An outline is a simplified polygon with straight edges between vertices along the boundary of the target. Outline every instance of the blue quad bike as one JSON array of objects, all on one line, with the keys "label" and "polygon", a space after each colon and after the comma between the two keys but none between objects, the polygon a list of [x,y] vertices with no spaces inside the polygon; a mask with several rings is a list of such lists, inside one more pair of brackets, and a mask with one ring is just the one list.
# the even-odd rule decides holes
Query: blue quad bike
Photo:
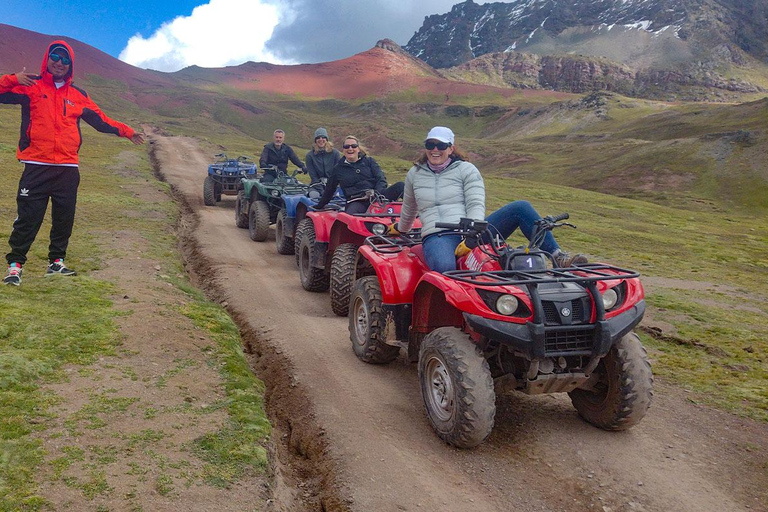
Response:
[{"label": "blue quad bike", "polygon": [[244,156],[240,156],[235,159],[230,159],[223,153],[215,155],[216,161],[208,166],[208,174],[205,179],[203,187],[203,197],[205,206],[215,206],[216,202],[221,201],[222,194],[235,196],[238,192],[242,178],[255,178],[257,173],[257,165]]},{"label": "blue quad bike", "polygon": [[[285,255],[295,254],[297,263],[299,257],[296,248],[296,241],[300,240],[302,234],[298,232],[299,223],[305,218],[308,211],[314,211],[314,208],[322,194],[325,183],[325,178],[322,183],[311,184],[306,194],[283,195],[283,203],[281,212],[277,217],[275,239],[278,253]],[[346,203],[343,193],[338,187],[327,208],[337,210],[343,210]]]}]

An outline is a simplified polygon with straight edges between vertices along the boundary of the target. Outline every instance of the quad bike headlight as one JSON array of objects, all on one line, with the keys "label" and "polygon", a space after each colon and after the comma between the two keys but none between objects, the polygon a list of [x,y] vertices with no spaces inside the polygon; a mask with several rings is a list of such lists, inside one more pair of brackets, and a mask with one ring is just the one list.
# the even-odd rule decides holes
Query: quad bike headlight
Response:
[{"label": "quad bike headlight", "polygon": [[607,290],[602,294],[603,305],[605,310],[607,311],[613,308],[618,303],[619,297],[617,292],[615,288],[611,288]]},{"label": "quad bike headlight", "polygon": [[514,295],[504,294],[499,297],[496,302],[496,309],[499,314],[507,316],[513,315],[517,310],[519,305],[519,301]]},{"label": "quad bike headlight", "polygon": [[387,226],[383,225],[385,224],[376,223],[371,226],[371,231],[376,235],[383,235],[385,234],[387,230]]},{"label": "quad bike headlight", "polygon": [[220,169],[216,169],[215,172],[217,175],[221,175],[222,174],[222,170]]},{"label": "quad bike headlight", "polygon": [[272,189],[271,194],[274,197],[278,197],[279,195],[279,191],[277,190],[273,190]]}]

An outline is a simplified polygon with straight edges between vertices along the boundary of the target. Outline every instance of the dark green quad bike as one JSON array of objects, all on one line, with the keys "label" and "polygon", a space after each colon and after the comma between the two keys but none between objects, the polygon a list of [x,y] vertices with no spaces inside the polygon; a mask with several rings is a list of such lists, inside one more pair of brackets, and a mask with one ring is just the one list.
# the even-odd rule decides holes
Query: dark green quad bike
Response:
[{"label": "dark green quad bike", "polygon": [[[282,227],[285,221],[286,212],[282,195],[306,194],[308,190],[308,185],[303,184],[295,177],[303,171],[297,169],[290,175],[284,172],[269,168],[264,170],[272,170],[277,172],[277,178],[273,181],[264,183],[262,178],[257,179],[243,178],[238,192],[235,213],[236,225],[241,228],[248,228],[250,238],[255,241],[261,242],[266,240],[269,234],[269,225],[276,224],[277,233],[282,233]],[[293,238],[287,238],[283,241],[284,245],[290,242],[290,247],[281,248],[278,242],[278,251],[284,254],[294,254]]]}]

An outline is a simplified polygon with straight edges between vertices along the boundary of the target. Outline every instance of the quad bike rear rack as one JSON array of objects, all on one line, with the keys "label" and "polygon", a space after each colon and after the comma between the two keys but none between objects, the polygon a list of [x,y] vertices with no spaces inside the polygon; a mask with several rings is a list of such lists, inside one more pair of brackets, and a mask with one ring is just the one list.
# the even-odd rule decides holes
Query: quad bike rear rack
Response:
[{"label": "quad bike rear rack", "polygon": [[415,228],[409,232],[394,236],[392,235],[374,235],[370,236],[365,239],[365,244],[369,246],[376,252],[384,254],[393,254],[401,252],[404,248],[420,245],[422,241],[421,237],[420,228]]}]

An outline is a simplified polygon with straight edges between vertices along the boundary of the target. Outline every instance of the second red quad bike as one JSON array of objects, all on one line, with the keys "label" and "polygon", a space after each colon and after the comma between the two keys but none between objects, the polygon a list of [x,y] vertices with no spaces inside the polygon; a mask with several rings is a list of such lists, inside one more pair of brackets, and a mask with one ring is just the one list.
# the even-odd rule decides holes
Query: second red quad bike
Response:
[{"label": "second red quad bike", "polygon": [[645,415],[652,398],[652,374],[645,349],[633,331],[645,312],[644,292],[636,272],[599,262],[558,269],[551,254],[537,249],[547,231],[566,224],[567,214],[541,219],[528,247],[513,249],[491,234],[486,223],[463,218],[459,224],[437,224],[448,233],[460,233],[473,251],[458,260],[458,270],[440,274],[427,268],[418,238],[371,236],[360,249],[355,264],[356,279],[350,299],[349,324],[352,346],[358,358],[369,363],[387,363],[397,358],[401,347],[406,349],[410,360],[417,363],[422,396],[427,416],[437,434],[447,443],[462,448],[476,447],[490,435],[494,423],[496,391],[512,389],[531,394],[567,392],[578,413],[588,422],[607,430],[624,430],[638,423]]},{"label": "second red quad bike", "polygon": [[382,195],[372,191],[365,200],[371,202],[366,213],[350,214],[337,209],[308,212],[304,220],[299,223],[296,230],[297,254],[301,284],[307,291],[320,292],[330,289],[331,308],[338,316],[346,316],[348,312],[350,290],[355,277],[355,264],[358,248],[364,243],[365,239],[373,234],[381,235],[386,233],[389,225],[398,220],[402,203],[389,201]]}]

